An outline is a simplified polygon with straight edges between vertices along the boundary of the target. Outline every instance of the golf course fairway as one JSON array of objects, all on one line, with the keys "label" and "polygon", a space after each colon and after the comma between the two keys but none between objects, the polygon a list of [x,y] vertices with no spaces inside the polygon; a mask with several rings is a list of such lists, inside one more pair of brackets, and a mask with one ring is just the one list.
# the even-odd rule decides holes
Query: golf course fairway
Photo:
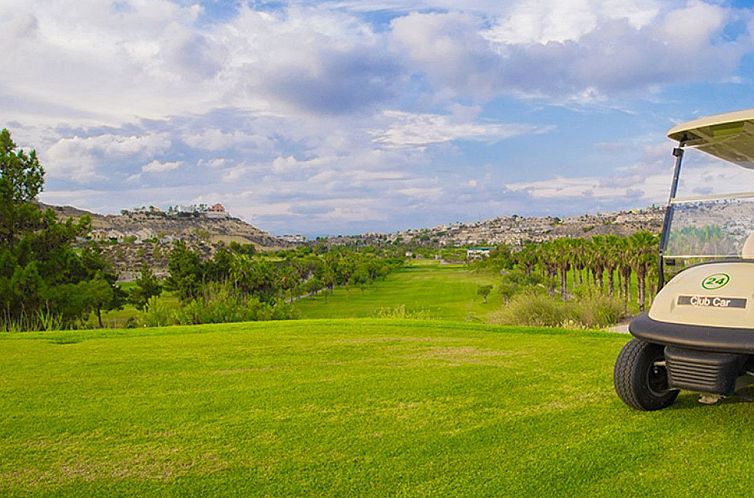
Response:
[{"label": "golf course fairway", "polygon": [[733,397],[716,406],[700,406],[692,393],[682,393],[674,406],[660,412],[638,413],[623,405],[612,390],[612,363],[629,336],[609,333],[499,327],[458,322],[364,319],[330,319],[127,330],[0,334],[0,496],[58,495],[295,496],[502,496],[634,496],[747,495],[754,464],[750,450],[754,435],[754,404]]}]

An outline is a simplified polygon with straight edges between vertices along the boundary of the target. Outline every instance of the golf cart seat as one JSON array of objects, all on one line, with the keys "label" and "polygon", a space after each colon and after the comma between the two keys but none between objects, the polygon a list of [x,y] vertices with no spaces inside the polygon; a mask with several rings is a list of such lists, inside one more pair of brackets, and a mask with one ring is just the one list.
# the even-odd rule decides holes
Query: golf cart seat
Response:
[{"label": "golf cart seat", "polygon": [[754,232],[747,237],[747,238],[743,245],[741,252],[741,257],[744,259],[754,259]]}]

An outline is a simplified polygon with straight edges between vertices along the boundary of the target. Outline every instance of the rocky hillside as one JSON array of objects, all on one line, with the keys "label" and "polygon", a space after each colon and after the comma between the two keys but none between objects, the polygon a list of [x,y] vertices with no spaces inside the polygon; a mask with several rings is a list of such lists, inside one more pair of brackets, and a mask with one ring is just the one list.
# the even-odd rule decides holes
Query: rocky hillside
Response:
[{"label": "rocky hillside", "polygon": [[92,239],[102,242],[101,247],[106,257],[112,261],[122,281],[130,281],[136,278],[142,265],[146,263],[159,277],[167,277],[168,256],[175,240],[181,240],[205,258],[211,257],[221,243],[237,242],[243,244],[254,244],[258,250],[272,250],[292,246],[289,242],[273,236],[237,218],[224,214],[219,217],[212,217],[200,212],[178,212],[166,213],[155,209],[149,210],[125,211],[120,215],[103,215],[89,212],[68,206],[56,206],[42,205],[41,207],[53,209],[60,219],[77,218],[89,216],[92,222]]},{"label": "rocky hillside", "polygon": [[92,221],[92,238],[98,240],[107,240],[121,242],[136,242],[157,241],[170,242],[177,239],[189,241],[203,241],[210,244],[220,242],[228,243],[232,241],[246,244],[251,243],[263,248],[273,248],[288,247],[289,243],[260,230],[240,219],[228,216],[220,218],[209,217],[199,213],[179,213],[170,215],[161,211],[125,211],[120,215],[103,215],[89,212],[68,206],[43,206],[51,208],[56,212],[59,218],[78,218],[85,215],[90,216]]}]

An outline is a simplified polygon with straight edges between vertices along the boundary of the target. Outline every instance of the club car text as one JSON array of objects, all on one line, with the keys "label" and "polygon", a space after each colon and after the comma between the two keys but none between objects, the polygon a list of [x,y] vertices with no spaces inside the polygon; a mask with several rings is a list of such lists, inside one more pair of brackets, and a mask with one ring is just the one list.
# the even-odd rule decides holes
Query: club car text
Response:
[{"label": "club car text", "polygon": [[746,308],[747,299],[743,298],[734,298],[714,296],[679,296],[677,303],[679,305],[688,305],[698,307],[736,308]]}]

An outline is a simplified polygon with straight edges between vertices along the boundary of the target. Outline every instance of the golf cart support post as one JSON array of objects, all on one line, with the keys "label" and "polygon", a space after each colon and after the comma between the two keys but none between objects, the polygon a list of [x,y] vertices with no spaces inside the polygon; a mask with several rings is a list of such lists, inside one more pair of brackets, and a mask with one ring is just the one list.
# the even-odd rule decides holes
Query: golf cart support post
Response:
[{"label": "golf cart support post", "polygon": [[673,154],[675,157],[675,164],[669,199],[667,204],[663,222],[660,244],[658,266],[658,292],[664,285],[664,252],[667,245],[669,234],[670,222],[672,218],[672,213],[673,207],[672,200],[676,197],[680,174],[684,153],[684,140],[681,140],[678,147],[673,149]]}]

